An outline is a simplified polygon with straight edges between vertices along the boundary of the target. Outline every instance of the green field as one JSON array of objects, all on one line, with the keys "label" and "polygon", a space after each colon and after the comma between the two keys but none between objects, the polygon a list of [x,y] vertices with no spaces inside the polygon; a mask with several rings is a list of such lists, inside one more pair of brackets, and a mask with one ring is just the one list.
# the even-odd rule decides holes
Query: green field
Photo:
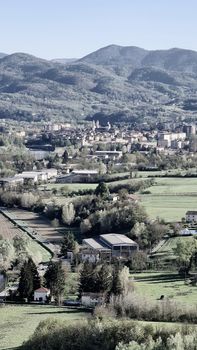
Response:
[{"label": "green field", "polygon": [[162,294],[167,298],[176,302],[180,302],[185,304],[187,303],[190,305],[197,305],[197,287],[192,286],[185,284],[184,280],[179,277],[177,273],[165,272],[154,272],[156,273],[146,272],[148,273],[131,274],[134,278],[136,290],[147,299],[155,300],[159,299]]},{"label": "green field", "polygon": [[148,214],[152,218],[160,217],[164,219],[168,222],[179,221],[184,217],[187,210],[197,210],[197,178],[157,178],[155,185],[145,190],[152,192],[148,194],[141,195],[141,203],[145,208]]},{"label": "green field", "polygon": [[156,257],[161,259],[165,259],[165,258],[169,259],[173,259],[175,258],[173,249],[176,248],[177,244],[180,240],[186,242],[188,242],[192,240],[193,238],[193,236],[186,236],[184,237],[173,237],[165,239],[164,239],[159,243],[157,247],[155,247],[153,257]]},{"label": "green field", "polygon": [[46,262],[50,260],[52,256],[49,252],[38,243],[34,240],[33,239],[29,239],[27,247],[27,250],[30,256],[32,256],[35,262],[39,263],[42,262]]},{"label": "green field", "polygon": [[47,319],[48,317],[57,318],[69,322],[80,319],[89,317],[88,313],[82,312],[78,311],[80,310],[62,308],[58,307],[48,306],[33,305],[17,306],[9,306],[1,306],[0,311],[0,350],[13,349],[19,346],[32,335],[35,329],[38,325],[40,321]]}]

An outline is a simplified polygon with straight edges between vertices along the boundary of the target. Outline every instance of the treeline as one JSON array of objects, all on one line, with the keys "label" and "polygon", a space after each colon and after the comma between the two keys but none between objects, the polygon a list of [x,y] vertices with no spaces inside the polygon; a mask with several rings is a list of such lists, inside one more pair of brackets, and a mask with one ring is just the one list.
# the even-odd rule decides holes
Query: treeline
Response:
[{"label": "treeline", "polygon": [[197,336],[197,330],[193,327],[157,327],[153,326],[126,320],[118,320],[99,321],[97,320],[76,322],[70,324],[66,324],[62,321],[51,319],[49,319],[41,322],[30,339],[22,346],[22,350],[54,350],[58,349],[81,350],[166,350],[196,350]]}]

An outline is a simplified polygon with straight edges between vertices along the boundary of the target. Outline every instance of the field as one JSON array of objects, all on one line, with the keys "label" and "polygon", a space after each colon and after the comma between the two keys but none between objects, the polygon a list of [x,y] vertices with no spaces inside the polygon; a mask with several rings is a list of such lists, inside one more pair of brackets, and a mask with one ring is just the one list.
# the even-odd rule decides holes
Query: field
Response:
[{"label": "field", "polygon": [[131,274],[134,278],[136,289],[140,294],[144,296],[148,299],[155,300],[159,299],[162,294],[167,298],[176,302],[180,302],[186,304],[186,303],[194,305],[197,304],[197,287],[192,286],[185,284],[184,280],[179,277],[177,273],[165,272],[154,272],[156,273],[146,272],[148,273]]},{"label": "field", "polygon": [[149,194],[140,195],[141,203],[145,208],[148,214],[152,218],[160,217],[164,219],[168,222],[179,221],[184,217],[187,210],[197,210],[197,178],[155,178],[155,185],[145,190],[152,192]]},{"label": "field", "polygon": [[4,239],[12,240],[16,235],[27,238],[27,250],[32,257],[37,261],[35,262],[49,261],[51,257],[50,253],[39,244],[35,241],[27,236],[27,234],[15,226],[6,218],[1,214],[0,215],[0,236]]},{"label": "field", "polygon": [[193,236],[186,236],[182,237],[174,237],[165,239],[159,243],[157,247],[155,247],[153,256],[158,258],[161,259],[165,259],[165,258],[169,259],[173,259],[175,258],[173,249],[177,246],[177,244],[180,240],[186,242],[188,242],[193,239]]},{"label": "field", "polygon": [[64,232],[66,231],[66,227],[53,227],[48,219],[43,216],[33,212],[20,209],[10,209],[6,211],[14,221],[22,227],[29,231],[37,240],[43,243],[54,253],[59,252],[60,244],[62,240]]},{"label": "field", "polygon": [[88,314],[79,310],[62,308],[58,307],[48,306],[27,305],[23,306],[6,306],[8,305],[0,307],[0,349],[3,350],[13,349],[19,346],[32,335],[35,329],[41,321],[47,319],[48,317],[57,318],[63,320],[66,322],[72,322],[70,321],[86,318],[89,316]]}]

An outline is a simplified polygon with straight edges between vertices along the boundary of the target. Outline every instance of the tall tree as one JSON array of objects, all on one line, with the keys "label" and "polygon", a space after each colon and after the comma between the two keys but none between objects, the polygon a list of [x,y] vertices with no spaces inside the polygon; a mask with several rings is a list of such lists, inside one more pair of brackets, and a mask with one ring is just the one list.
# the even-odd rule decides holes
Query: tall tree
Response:
[{"label": "tall tree", "polygon": [[109,196],[109,189],[107,185],[105,184],[107,183],[101,182],[100,182],[96,188],[95,191],[95,195],[97,196],[101,196],[99,197],[105,198]]},{"label": "tall tree", "polygon": [[39,275],[35,264],[31,258],[30,258],[26,261],[25,261],[21,269],[19,284],[18,292],[21,299],[26,298],[31,299],[33,295],[33,292],[41,286],[40,277]]},{"label": "tall tree", "polygon": [[46,282],[46,286],[50,289],[51,295],[52,296],[53,296],[58,304],[59,306],[61,303],[61,299],[64,291],[65,285],[65,272],[62,268],[61,262],[51,262],[48,267],[46,272],[44,276]]},{"label": "tall tree", "polygon": [[75,211],[73,203],[69,203],[65,204],[62,208],[62,220],[65,224],[70,225],[71,225],[74,220],[75,216]]},{"label": "tall tree", "polygon": [[76,250],[77,243],[76,242],[74,238],[74,236],[72,232],[67,232],[64,236],[61,246],[61,254],[65,256],[67,256],[67,252],[70,251],[75,252]]},{"label": "tall tree", "polygon": [[122,292],[123,291],[120,277],[120,272],[121,270],[119,265],[117,264],[116,263],[113,267],[112,278],[112,282],[110,292],[110,294],[116,295],[120,295]]}]

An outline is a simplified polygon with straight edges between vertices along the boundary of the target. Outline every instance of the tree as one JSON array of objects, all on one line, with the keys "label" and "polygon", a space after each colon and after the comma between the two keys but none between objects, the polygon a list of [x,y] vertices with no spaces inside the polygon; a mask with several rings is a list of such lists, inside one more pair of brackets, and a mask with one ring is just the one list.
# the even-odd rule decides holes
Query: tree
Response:
[{"label": "tree", "polygon": [[65,204],[62,208],[62,219],[63,223],[68,224],[66,225],[71,225],[74,220],[75,216],[75,211],[73,203],[69,203]]},{"label": "tree", "polygon": [[69,156],[68,152],[69,151],[65,150],[62,157],[63,161],[62,160],[63,164],[64,164],[68,162]]},{"label": "tree", "polygon": [[87,218],[83,220],[80,225],[80,229],[82,234],[84,234],[90,231],[91,231],[92,227],[90,220]]},{"label": "tree", "polygon": [[36,266],[34,262],[30,257],[28,261],[28,266],[31,272],[33,281],[33,291],[34,291],[39,288],[41,287],[41,280]]},{"label": "tree", "polygon": [[112,280],[112,270],[111,266],[106,264],[101,264],[103,265],[99,266],[98,271],[95,276],[96,277],[95,286],[96,291],[97,291],[100,293],[104,293],[108,292],[111,288]]},{"label": "tree", "polygon": [[19,284],[18,290],[19,294],[19,296],[21,299],[28,298],[26,299],[31,299],[33,290],[33,279],[31,273],[31,271],[29,270],[27,262],[25,262],[22,268],[21,268]]},{"label": "tree", "polygon": [[48,267],[44,276],[44,278],[46,282],[46,286],[50,289],[51,295],[52,296],[53,296],[58,304],[59,306],[61,303],[61,299],[64,291],[65,283],[65,273],[63,269],[62,270],[61,262],[50,262],[49,266]]},{"label": "tree", "polygon": [[82,267],[81,271],[80,272],[79,289],[80,295],[84,292],[106,293],[110,291],[112,282],[112,269],[110,265],[105,264],[101,264],[95,265],[91,263],[87,262],[85,262]]},{"label": "tree", "polygon": [[131,259],[130,268],[135,271],[141,271],[146,269],[147,265],[147,254],[145,252],[141,251],[137,251],[132,254]]},{"label": "tree", "polygon": [[121,295],[123,290],[122,291],[122,286],[120,276],[120,272],[121,270],[119,265],[117,264],[116,263],[113,267],[112,276],[112,280],[110,294],[117,295]]},{"label": "tree", "polygon": [[77,245],[72,232],[67,232],[64,236],[61,247],[61,254],[65,256],[67,256],[67,252],[70,251],[75,252],[76,248],[76,244]]},{"label": "tree", "polygon": [[83,292],[94,292],[95,290],[95,285],[94,287],[95,282],[94,275],[94,265],[92,264],[87,261],[85,262],[84,262],[80,271],[79,284],[79,291],[80,297]]},{"label": "tree", "polygon": [[95,195],[98,196],[102,197],[103,198],[107,198],[109,195],[109,189],[107,185],[103,182],[100,182],[96,188],[95,191]]},{"label": "tree", "polygon": [[131,284],[130,280],[128,279],[130,278],[129,269],[128,267],[124,266],[122,270],[120,272],[120,280],[122,289],[122,293],[126,295],[127,295],[130,290]]},{"label": "tree", "polygon": [[101,161],[99,163],[99,175],[103,175],[106,174],[107,170],[107,168],[105,164]]},{"label": "tree", "polygon": [[35,264],[31,258],[30,258],[26,261],[25,261],[21,269],[19,284],[18,292],[21,299],[26,298],[31,299],[33,295],[33,292],[41,286],[40,279],[37,269]]},{"label": "tree", "polygon": [[181,270],[187,274],[188,274],[192,266],[192,262],[196,262],[197,248],[197,241],[194,237],[193,239],[185,241],[180,239],[177,244],[177,245],[174,249],[174,254],[178,257],[176,258],[177,264]]}]

